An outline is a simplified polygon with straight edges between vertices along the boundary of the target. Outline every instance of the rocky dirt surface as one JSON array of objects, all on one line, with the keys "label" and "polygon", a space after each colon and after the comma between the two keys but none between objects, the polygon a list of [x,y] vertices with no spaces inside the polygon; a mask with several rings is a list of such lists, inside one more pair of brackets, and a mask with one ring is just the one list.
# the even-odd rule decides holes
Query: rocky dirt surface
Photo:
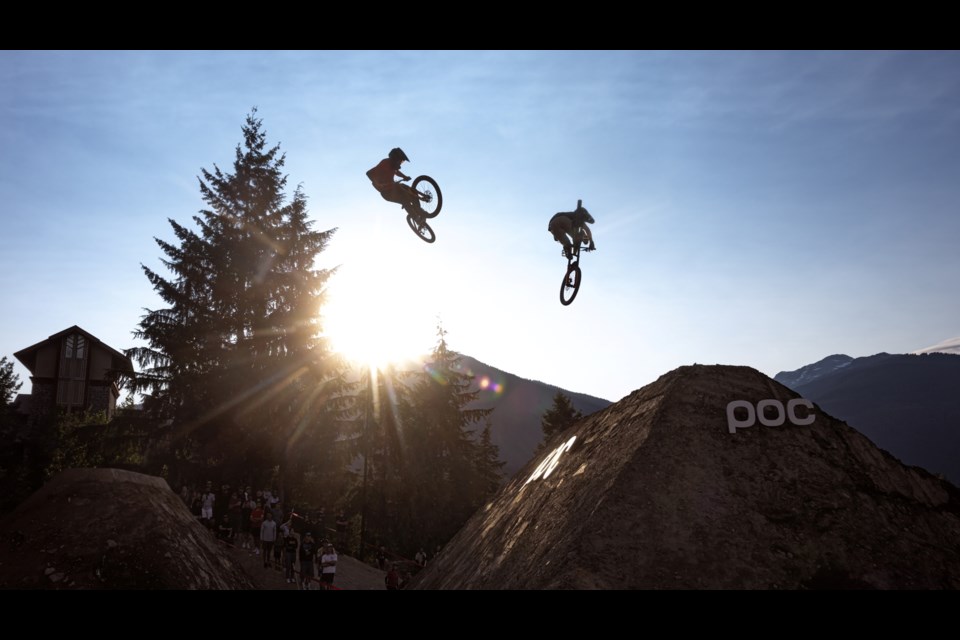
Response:
[{"label": "rocky dirt surface", "polygon": [[[819,588],[960,589],[960,490],[919,468],[906,466],[858,432],[815,407],[812,424],[755,425],[730,432],[726,410],[730,401],[778,400],[784,406],[798,395],[752,368],[696,365],[677,369],[604,410],[587,417],[556,438],[473,517],[432,563],[412,581],[411,589],[814,589]],[[801,406],[796,415],[802,421],[809,414]]]},{"label": "rocky dirt surface", "polygon": [[0,525],[0,589],[253,589],[254,585],[247,574],[197,521],[161,478],[116,469],[71,469],[61,473],[14,510]]},{"label": "rocky dirt surface", "polygon": [[[216,540],[189,512],[163,479],[122,470],[104,469],[75,469],[62,472],[9,515],[0,526],[0,589],[224,589],[296,590],[298,585],[287,583],[280,568],[263,568],[262,557]],[[384,590],[384,572],[341,554],[334,586],[341,590]]]}]

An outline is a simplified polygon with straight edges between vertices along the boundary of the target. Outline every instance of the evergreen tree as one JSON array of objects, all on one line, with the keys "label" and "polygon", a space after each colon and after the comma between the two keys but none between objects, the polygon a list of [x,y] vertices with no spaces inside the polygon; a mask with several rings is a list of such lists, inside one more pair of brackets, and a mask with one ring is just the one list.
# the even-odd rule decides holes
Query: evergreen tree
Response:
[{"label": "evergreen tree", "polygon": [[582,413],[574,407],[570,398],[561,391],[557,391],[553,399],[553,404],[543,415],[541,419],[541,428],[545,437],[538,448],[539,451],[554,435],[563,431],[576,422],[583,418]]},{"label": "evergreen tree", "polygon": [[480,467],[489,458],[478,439],[477,424],[488,416],[492,409],[473,409],[467,408],[479,395],[479,389],[473,389],[473,379],[462,370],[459,354],[447,346],[445,329],[438,327],[438,341],[424,375],[411,391],[411,406],[404,433],[407,437],[406,481],[403,488],[407,493],[411,531],[419,531],[419,539],[409,541],[411,546],[445,543],[492,492],[487,479],[498,470]]},{"label": "evergreen tree", "polygon": [[[6,405],[12,402],[15,398],[18,391],[22,385],[17,374],[14,371],[14,363],[4,356],[0,358],[0,405]],[[4,406],[0,406],[1,411]]]},{"label": "evergreen tree", "polygon": [[492,424],[488,416],[484,427],[480,434],[476,455],[477,457],[476,465],[478,473],[478,479],[480,483],[478,488],[480,493],[486,496],[493,494],[499,487],[503,479],[502,469],[506,463],[500,460],[498,447],[493,443],[491,432]]},{"label": "evergreen tree", "polygon": [[[288,178],[282,173],[285,159],[278,146],[268,147],[262,123],[252,111],[243,127],[243,141],[236,149],[232,172],[203,170],[198,186],[207,207],[193,217],[194,229],[169,220],[177,241],[156,240],[164,255],[162,262],[171,274],[168,278],[143,265],[144,272],[166,307],[147,311],[133,335],[149,344],[128,352],[142,367],[134,389],[145,394],[145,408],[159,416],[172,419],[171,438],[178,457],[248,471],[251,467],[262,472],[289,461],[323,431],[317,424],[330,424],[343,390],[341,367],[320,335],[319,315],[324,301],[324,286],[333,271],[315,268],[315,261],[336,230],[316,232],[307,218],[306,197],[298,187],[288,199],[285,190]],[[328,443],[336,438],[326,433]]]}]

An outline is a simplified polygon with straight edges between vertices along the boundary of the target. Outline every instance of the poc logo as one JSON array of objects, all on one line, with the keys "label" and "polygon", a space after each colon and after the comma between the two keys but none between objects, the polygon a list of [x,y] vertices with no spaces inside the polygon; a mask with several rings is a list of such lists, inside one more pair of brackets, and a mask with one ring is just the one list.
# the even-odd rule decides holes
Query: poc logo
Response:
[{"label": "poc logo", "polygon": [[[789,400],[785,408],[780,401],[773,399],[763,400],[757,403],[756,410],[750,402],[742,400],[731,401],[727,406],[726,410],[729,433],[735,433],[737,429],[747,428],[753,426],[757,420],[764,426],[775,427],[783,425],[788,417],[792,425],[805,426],[812,424],[815,420],[814,407],[810,401],[801,398]],[[805,418],[801,418],[796,415],[796,408],[802,405],[808,409],[808,414]],[[745,419],[739,419],[735,414],[736,409],[746,409],[746,415]],[[775,417],[767,417],[767,409],[775,409]]]}]

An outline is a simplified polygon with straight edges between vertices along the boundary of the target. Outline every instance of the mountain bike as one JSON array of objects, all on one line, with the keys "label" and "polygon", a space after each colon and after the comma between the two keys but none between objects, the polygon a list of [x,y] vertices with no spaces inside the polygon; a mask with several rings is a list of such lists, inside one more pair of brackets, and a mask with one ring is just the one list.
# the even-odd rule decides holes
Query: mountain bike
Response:
[{"label": "mountain bike", "polygon": [[436,217],[439,213],[442,206],[442,194],[436,181],[429,176],[421,175],[414,179],[410,186],[402,184],[400,186],[413,192],[416,196],[423,214],[407,205],[402,205],[407,214],[407,222],[411,229],[419,238],[428,243],[433,243],[436,238],[435,233],[425,220]]},{"label": "mountain bike", "polygon": [[[573,234],[574,241],[569,256],[565,252],[561,252],[568,260],[567,266],[563,281],[560,290],[560,301],[565,306],[571,304],[575,298],[579,290],[582,278],[582,272],[579,263],[581,247],[585,252],[594,251],[588,246],[583,246],[588,242],[582,235],[581,229],[577,228]],[[582,205],[582,200],[578,200],[578,210]]]}]

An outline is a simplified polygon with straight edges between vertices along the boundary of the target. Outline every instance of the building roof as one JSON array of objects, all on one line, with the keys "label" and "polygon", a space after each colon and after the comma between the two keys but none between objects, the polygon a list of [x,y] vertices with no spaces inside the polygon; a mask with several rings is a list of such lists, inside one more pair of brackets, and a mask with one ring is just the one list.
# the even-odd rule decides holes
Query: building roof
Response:
[{"label": "building roof", "polygon": [[111,368],[123,374],[130,375],[135,374],[131,359],[127,356],[103,342],[90,333],[76,325],[74,325],[66,329],[50,336],[46,339],[13,354],[33,375],[35,370],[36,360],[36,355],[41,348],[51,343],[57,342],[66,335],[78,333],[86,337],[91,346],[96,345],[105,350],[112,356]]}]

